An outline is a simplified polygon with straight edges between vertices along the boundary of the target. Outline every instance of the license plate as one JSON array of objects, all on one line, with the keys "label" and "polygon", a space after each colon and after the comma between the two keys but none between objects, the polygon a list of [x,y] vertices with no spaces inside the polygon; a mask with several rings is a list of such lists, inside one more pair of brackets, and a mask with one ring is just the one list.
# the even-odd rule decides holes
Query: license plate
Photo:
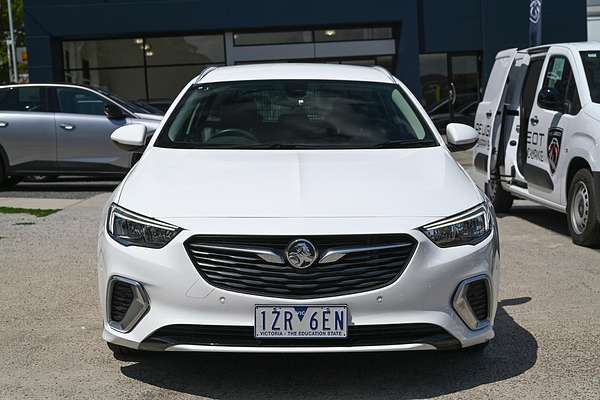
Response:
[{"label": "license plate", "polygon": [[291,338],[305,339],[314,338],[347,338],[348,317],[347,307],[343,305],[328,306],[289,306],[285,305],[273,306],[256,305],[255,310],[255,337],[264,339]]}]

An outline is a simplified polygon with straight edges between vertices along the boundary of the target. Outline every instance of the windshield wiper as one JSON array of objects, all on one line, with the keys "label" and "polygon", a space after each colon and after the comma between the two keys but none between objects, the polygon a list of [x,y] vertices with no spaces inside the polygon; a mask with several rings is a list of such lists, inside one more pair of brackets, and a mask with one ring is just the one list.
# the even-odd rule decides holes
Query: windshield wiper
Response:
[{"label": "windshield wiper", "polygon": [[436,142],[433,140],[427,140],[412,139],[408,140],[393,140],[376,144],[369,148],[409,148],[430,147],[435,146]]}]

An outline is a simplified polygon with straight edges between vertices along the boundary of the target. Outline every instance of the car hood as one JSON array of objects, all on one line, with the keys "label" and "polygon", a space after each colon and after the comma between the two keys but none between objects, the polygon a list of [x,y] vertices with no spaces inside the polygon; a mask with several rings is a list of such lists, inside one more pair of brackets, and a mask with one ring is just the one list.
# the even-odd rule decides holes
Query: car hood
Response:
[{"label": "car hood", "polygon": [[168,221],[172,218],[314,218],[367,217],[442,217],[460,212],[481,202],[481,195],[470,179],[443,147],[411,149],[343,150],[225,150],[169,149],[153,147],[149,149],[127,177],[118,200],[121,206],[144,215]]}]

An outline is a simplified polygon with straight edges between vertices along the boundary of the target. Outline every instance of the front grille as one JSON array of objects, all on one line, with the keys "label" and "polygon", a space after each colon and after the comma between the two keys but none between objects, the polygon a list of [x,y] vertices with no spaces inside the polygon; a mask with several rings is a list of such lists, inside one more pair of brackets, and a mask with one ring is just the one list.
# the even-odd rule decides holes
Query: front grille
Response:
[{"label": "front grille", "polygon": [[110,320],[117,322],[121,322],[123,319],[133,300],[134,296],[132,289],[130,285],[124,282],[120,281],[116,281],[113,286],[112,296],[110,304],[111,308],[110,313]]},{"label": "front grille", "polygon": [[254,338],[254,328],[250,326],[220,326],[198,325],[170,325],[159,329],[145,339],[140,348],[150,350],[163,350],[168,347],[175,345],[232,346],[241,347],[337,347],[360,346],[377,346],[407,344],[430,344],[439,349],[460,348],[460,342],[441,327],[432,324],[418,323],[411,324],[381,325],[361,325],[348,327],[348,337],[343,339],[260,339]]},{"label": "front grille", "polygon": [[470,283],[467,289],[466,295],[470,306],[477,319],[480,321],[486,320],[488,317],[489,306],[488,301],[488,293],[486,281],[482,279],[474,282]]},{"label": "front grille", "polygon": [[[226,290],[273,297],[294,298],[313,298],[335,296],[366,291],[389,285],[401,275],[410,260],[416,246],[416,241],[408,235],[397,234],[381,235],[305,236],[194,236],[184,243],[189,255],[200,275],[211,285]],[[302,270],[292,267],[283,256],[286,248],[292,242],[301,238],[312,242],[321,256],[331,249],[355,249],[374,248],[368,251],[347,252],[345,256],[333,262],[325,263],[316,262],[308,268]],[[254,253],[243,250],[248,248],[268,250],[282,257],[282,263],[267,261]]]}]

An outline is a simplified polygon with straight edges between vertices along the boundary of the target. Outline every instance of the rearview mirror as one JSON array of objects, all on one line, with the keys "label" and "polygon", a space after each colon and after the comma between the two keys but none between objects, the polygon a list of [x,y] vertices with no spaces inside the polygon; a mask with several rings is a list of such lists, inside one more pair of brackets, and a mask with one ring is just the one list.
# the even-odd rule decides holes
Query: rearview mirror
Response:
[{"label": "rearview mirror", "polygon": [[446,130],[447,140],[450,151],[454,152],[467,150],[473,147],[477,143],[478,139],[478,135],[477,131],[473,128],[467,125],[455,123],[451,123],[447,125]]},{"label": "rearview mirror", "polygon": [[564,111],[565,106],[563,102],[560,98],[559,92],[554,88],[545,87],[540,90],[538,97],[538,102],[539,106],[545,109],[561,112],[565,112]]},{"label": "rearview mirror", "polygon": [[107,118],[110,119],[122,119],[126,118],[126,116],[122,109],[118,106],[112,103],[106,103],[104,108],[104,112]]},{"label": "rearview mirror", "polygon": [[127,151],[134,151],[138,150],[144,146],[146,141],[146,126],[139,124],[131,124],[120,127],[111,134],[111,139],[116,146]]}]

